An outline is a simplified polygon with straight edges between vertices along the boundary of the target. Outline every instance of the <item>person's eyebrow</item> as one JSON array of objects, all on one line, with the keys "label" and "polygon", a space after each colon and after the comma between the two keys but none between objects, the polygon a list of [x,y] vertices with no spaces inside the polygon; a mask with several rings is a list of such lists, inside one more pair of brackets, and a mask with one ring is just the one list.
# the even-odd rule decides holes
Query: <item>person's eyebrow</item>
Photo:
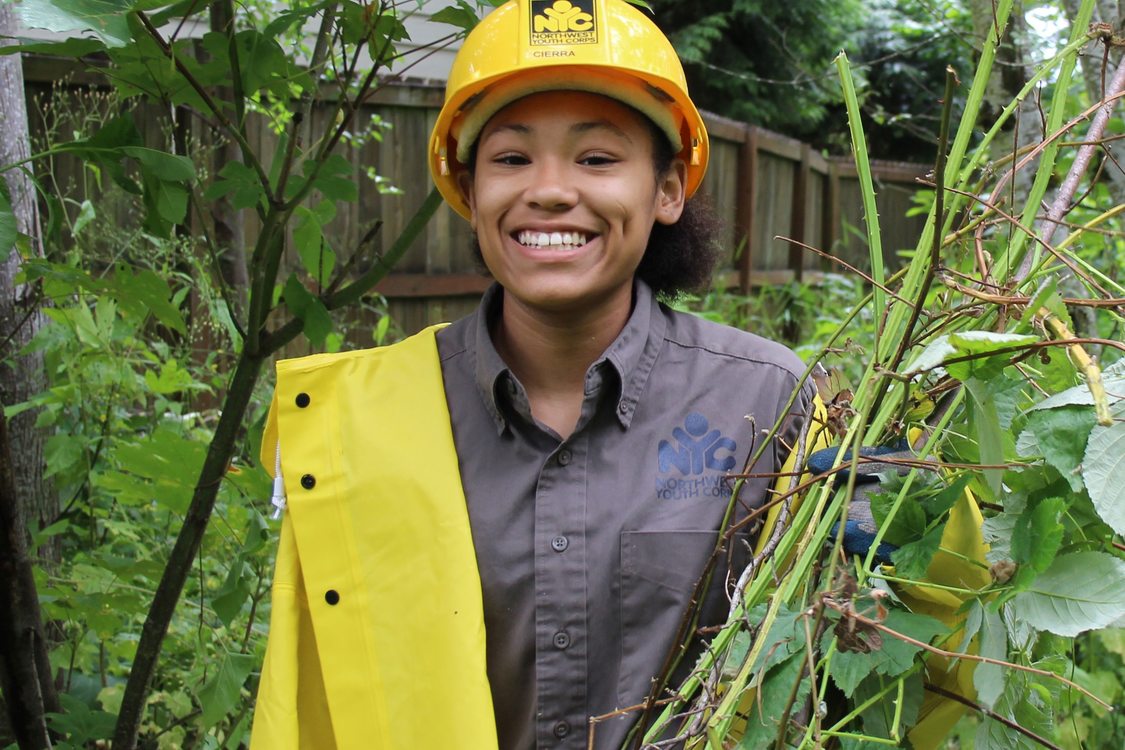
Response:
[{"label": "person's eyebrow", "polygon": [[[569,128],[572,133],[581,134],[601,129],[605,129],[626,140],[631,141],[629,135],[621,128],[609,120],[601,119],[597,120],[576,123]],[[496,124],[486,135],[491,136],[502,132],[509,131],[521,135],[528,135],[532,132],[532,128],[525,124],[517,122]]]},{"label": "person's eyebrow", "polygon": [[531,132],[531,128],[525,124],[517,123],[501,123],[491,128],[487,135],[491,135],[505,131],[512,131],[521,135],[526,135]]},{"label": "person's eyebrow", "polygon": [[628,141],[632,141],[629,135],[621,128],[609,120],[603,119],[577,123],[571,127],[571,132],[583,133],[601,129],[605,129]]}]

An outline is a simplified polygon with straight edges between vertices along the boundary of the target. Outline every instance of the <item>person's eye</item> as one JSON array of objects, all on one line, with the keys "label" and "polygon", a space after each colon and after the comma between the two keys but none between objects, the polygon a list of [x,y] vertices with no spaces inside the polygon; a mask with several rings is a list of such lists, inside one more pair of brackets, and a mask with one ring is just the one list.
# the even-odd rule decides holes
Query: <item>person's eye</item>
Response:
[{"label": "person's eye", "polygon": [[619,160],[605,153],[596,153],[586,154],[579,159],[579,163],[585,166],[604,166],[616,163]]},{"label": "person's eye", "polygon": [[499,154],[492,159],[493,163],[505,166],[521,166],[529,164],[530,160],[524,155],[517,153],[508,152]]}]

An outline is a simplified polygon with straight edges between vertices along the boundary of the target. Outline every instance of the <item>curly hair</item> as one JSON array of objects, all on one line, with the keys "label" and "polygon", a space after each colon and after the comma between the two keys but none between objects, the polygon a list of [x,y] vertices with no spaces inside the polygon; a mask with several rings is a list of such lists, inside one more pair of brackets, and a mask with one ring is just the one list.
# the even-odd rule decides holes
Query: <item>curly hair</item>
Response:
[{"label": "curly hair", "polygon": [[[685,202],[680,218],[675,224],[667,225],[657,222],[653,225],[646,250],[635,273],[636,277],[642,280],[663,300],[672,300],[682,293],[702,290],[710,284],[714,268],[720,256],[719,238],[721,224],[707,199],[698,194]],[[634,110],[647,125],[653,146],[654,175],[659,179],[671,169],[676,156],[671,143],[655,123],[638,111]],[[474,234],[473,245],[474,256],[482,271],[488,272],[478,240]],[[466,168],[470,176],[474,173],[478,146],[474,143]]]}]

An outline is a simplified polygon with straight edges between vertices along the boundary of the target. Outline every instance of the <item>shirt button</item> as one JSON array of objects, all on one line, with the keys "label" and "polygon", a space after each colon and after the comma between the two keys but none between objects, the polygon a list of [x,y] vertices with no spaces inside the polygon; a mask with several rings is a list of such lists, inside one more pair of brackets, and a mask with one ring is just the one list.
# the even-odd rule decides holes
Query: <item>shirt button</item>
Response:
[{"label": "shirt button", "polygon": [[553,728],[553,733],[556,738],[561,739],[565,738],[569,734],[570,730],[569,724],[565,721],[558,721]]},{"label": "shirt button", "polygon": [[557,552],[563,552],[568,548],[569,542],[565,536],[560,535],[552,538],[551,545],[552,549]]},{"label": "shirt button", "polygon": [[301,392],[297,395],[295,399],[296,405],[300,408],[305,408],[309,405],[311,401],[310,396],[306,393]]},{"label": "shirt button", "polygon": [[567,466],[571,462],[572,456],[571,451],[564,449],[559,452],[557,458],[558,463],[562,466]]},{"label": "shirt button", "polygon": [[629,406],[626,402],[622,402],[618,404],[617,410],[619,414],[624,415],[628,414],[629,410]]},{"label": "shirt button", "polygon": [[340,601],[340,597],[337,591],[330,589],[325,592],[325,600],[330,606],[334,606]]},{"label": "shirt button", "polygon": [[310,490],[316,485],[316,480],[314,476],[310,474],[306,474],[301,477],[300,482],[302,487],[308,490]]},{"label": "shirt button", "polygon": [[560,631],[555,634],[553,638],[553,642],[556,648],[562,650],[567,648],[570,644],[571,640],[568,634],[564,631]]}]

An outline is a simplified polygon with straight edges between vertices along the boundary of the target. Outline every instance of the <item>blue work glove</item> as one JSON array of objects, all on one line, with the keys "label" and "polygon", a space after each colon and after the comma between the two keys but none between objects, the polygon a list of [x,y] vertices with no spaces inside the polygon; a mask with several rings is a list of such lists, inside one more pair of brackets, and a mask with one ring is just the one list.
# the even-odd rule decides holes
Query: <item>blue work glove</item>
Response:
[{"label": "blue work glove", "polygon": [[[908,470],[899,465],[877,461],[863,461],[857,466],[854,491],[849,505],[842,545],[846,553],[866,557],[875,539],[878,529],[870,507],[870,494],[879,490],[881,477],[887,472],[904,473]],[[813,474],[822,474],[831,470],[840,448],[831,447],[814,452],[807,461],[807,467]],[[897,445],[874,447],[860,447],[860,456],[864,458],[875,458],[882,456],[897,458],[913,458],[908,445],[903,441]],[[837,488],[847,483],[850,472],[851,450],[845,452],[841,462],[844,467],[836,472],[834,482]],[[891,564],[891,553],[896,550],[897,546],[881,541],[873,558],[877,563]],[[839,532],[838,522],[831,530],[833,541]]]}]

